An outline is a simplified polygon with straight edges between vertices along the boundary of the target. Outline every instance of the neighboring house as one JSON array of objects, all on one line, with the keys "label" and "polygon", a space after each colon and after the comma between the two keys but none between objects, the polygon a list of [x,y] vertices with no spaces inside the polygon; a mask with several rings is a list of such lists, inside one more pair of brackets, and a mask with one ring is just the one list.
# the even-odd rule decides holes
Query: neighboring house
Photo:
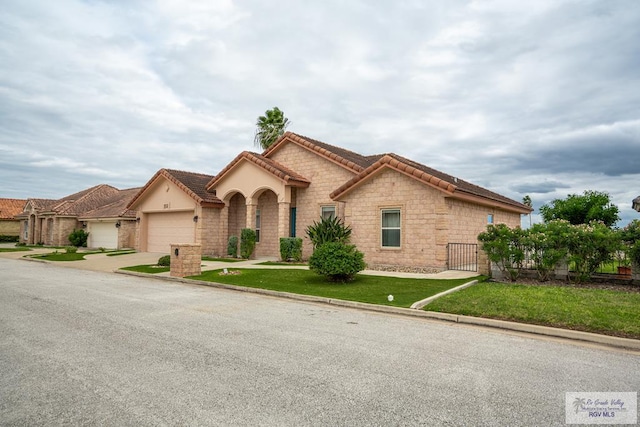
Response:
[{"label": "neighboring house", "polygon": [[477,244],[477,234],[486,230],[487,223],[504,223],[512,227],[520,226],[520,215],[531,213],[531,207],[394,154],[366,156],[292,133],[288,131],[273,145],[262,153],[242,152],[214,177],[200,174],[163,169],[157,172],[130,204],[128,208],[137,210],[139,221],[139,250],[168,253],[170,243],[200,243],[205,254],[224,255],[229,236],[239,236],[242,228],[253,228],[258,234],[255,257],[279,257],[279,237],[300,237],[304,239],[303,256],[308,259],[313,248],[304,233],[307,227],[324,216],[337,216],[353,229],[351,240],[363,253],[370,268],[418,271],[440,271],[448,267],[450,243]]},{"label": "neighboring house", "polygon": [[633,209],[639,212],[640,212],[640,196],[636,197],[638,198],[633,199],[632,204]]},{"label": "neighboring house", "polygon": [[202,245],[203,253],[222,253],[222,246],[227,244],[219,232],[220,212],[224,205],[215,195],[206,191],[206,185],[214,176],[168,169],[160,169],[133,198],[127,208],[137,211],[138,230],[136,248],[145,252],[169,253],[171,243],[197,243]]},{"label": "neighboring house", "polygon": [[[23,212],[17,216],[21,221],[21,232],[20,241],[27,244],[40,244],[56,246],[69,245],[68,235],[75,229],[84,228],[89,234],[88,246],[111,248],[131,247],[135,239],[135,213],[126,210],[126,206],[138,189],[126,190],[121,190],[105,184],[101,184],[57,200],[47,199],[28,199]],[[115,206],[114,212],[109,210],[108,206]],[[121,212],[116,210],[118,206],[122,208]],[[108,233],[107,228],[113,229]],[[91,236],[95,232],[97,237]],[[125,243],[122,247],[119,242]]]},{"label": "neighboring house", "polygon": [[26,203],[26,200],[20,199],[0,198],[0,236],[19,236],[20,232],[20,220],[15,216],[22,212]]}]

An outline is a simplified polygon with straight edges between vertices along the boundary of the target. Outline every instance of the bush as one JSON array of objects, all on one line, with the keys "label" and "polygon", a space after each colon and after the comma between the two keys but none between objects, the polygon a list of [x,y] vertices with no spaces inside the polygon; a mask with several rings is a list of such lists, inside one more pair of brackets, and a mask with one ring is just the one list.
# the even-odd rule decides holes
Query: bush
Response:
[{"label": "bush", "polygon": [[352,280],[355,275],[366,267],[363,253],[357,250],[355,245],[350,245],[340,242],[328,242],[318,247],[313,253],[309,260],[309,269],[321,275],[327,276],[331,282],[344,282]]},{"label": "bush", "polygon": [[18,247],[23,247],[27,246],[27,244],[23,242],[19,242],[18,244],[17,242],[15,246]]},{"label": "bush", "polygon": [[524,251],[523,232],[520,228],[510,229],[506,224],[487,225],[487,231],[479,234],[478,239],[482,244],[482,248],[486,253],[490,261],[496,264],[498,268],[506,278],[508,276],[511,281],[515,281],[519,276],[523,266],[524,256]]},{"label": "bush", "polygon": [[290,237],[288,238],[280,238],[280,253],[282,261],[291,261],[300,262],[302,259],[302,238]]},{"label": "bush", "polygon": [[306,230],[307,235],[311,241],[315,249],[328,242],[340,242],[346,244],[348,243],[352,232],[351,228],[345,225],[342,220],[332,216],[328,218],[322,218],[320,222],[314,221],[313,225],[308,226]]},{"label": "bush", "polygon": [[0,235],[0,243],[8,243],[19,242],[19,236],[7,235]]},{"label": "bush", "polygon": [[89,233],[86,232],[82,229],[75,229],[69,234],[68,238],[70,242],[73,246],[80,247],[86,247]]},{"label": "bush", "polygon": [[166,255],[161,257],[160,257],[157,263],[158,266],[170,267],[170,255]]},{"label": "bush", "polygon": [[240,246],[240,251],[241,257],[245,259],[249,259],[253,253],[255,248],[256,242],[256,233],[253,229],[247,228],[241,229]]},{"label": "bush", "polygon": [[65,247],[65,252],[68,254],[72,254],[77,253],[78,248],[74,246],[69,246]]},{"label": "bush", "polygon": [[238,237],[236,236],[230,236],[228,240],[227,249],[227,255],[228,255],[234,258],[237,258],[238,250]]}]

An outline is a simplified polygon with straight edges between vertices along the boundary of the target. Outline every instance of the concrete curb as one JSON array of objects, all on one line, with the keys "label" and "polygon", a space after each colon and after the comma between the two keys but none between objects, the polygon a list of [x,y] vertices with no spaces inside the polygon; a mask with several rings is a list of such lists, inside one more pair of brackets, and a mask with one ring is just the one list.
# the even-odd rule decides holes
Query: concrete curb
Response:
[{"label": "concrete curb", "polygon": [[[307,302],[322,303],[343,307],[382,313],[438,320],[493,328],[586,342],[615,347],[640,351],[640,340],[603,335],[586,332],[493,319],[419,310],[408,308],[395,307],[320,297],[254,288],[250,288],[213,282],[203,281],[167,276],[157,276],[152,274],[135,272],[123,270],[114,270],[115,273],[195,285],[198,285],[283,298]],[[462,286],[475,284],[470,282]]]},{"label": "concrete curb", "polygon": [[439,298],[444,296],[464,289],[474,285],[478,283],[478,280],[474,280],[464,284],[448,290],[437,294],[414,303],[409,307],[412,309],[421,309],[433,301]]}]

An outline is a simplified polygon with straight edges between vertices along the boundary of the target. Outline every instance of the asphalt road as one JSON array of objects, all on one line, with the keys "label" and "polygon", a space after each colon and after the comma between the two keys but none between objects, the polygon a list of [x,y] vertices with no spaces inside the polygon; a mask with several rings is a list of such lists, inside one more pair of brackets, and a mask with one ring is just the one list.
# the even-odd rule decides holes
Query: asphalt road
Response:
[{"label": "asphalt road", "polygon": [[543,426],[564,425],[566,391],[638,391],[640,387],[640,356],[631,352],[532,337],[464,325],[346,309],[231,291],[114,274],[69,269],[46,264],[0,259],[0,424],[5,425],[314,425]]}]

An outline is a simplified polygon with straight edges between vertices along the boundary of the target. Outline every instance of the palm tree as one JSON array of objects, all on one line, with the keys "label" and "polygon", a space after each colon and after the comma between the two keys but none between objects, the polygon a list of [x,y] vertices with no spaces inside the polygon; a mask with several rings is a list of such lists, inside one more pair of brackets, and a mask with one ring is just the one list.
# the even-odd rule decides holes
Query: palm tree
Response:
[{"label": "palm tree", "polygon": [[272,109],[266,111],[264,116],[259,116],[256,123],[257,128],[254,139],[255,145],[265,150],[269,147],[282,135],[283,135],[290,122],[284,115],[284,114],[277,106]]},{"label": "palm tree", "polygon": [[[532,208],[532,200],[530,196],[529,195],[525,195],[523,198],[523,204],[524,204],[529,207]],[[532,216],[531,211],[528,216],[529,216],[530,222],[530,228],[532,225]]]}]

